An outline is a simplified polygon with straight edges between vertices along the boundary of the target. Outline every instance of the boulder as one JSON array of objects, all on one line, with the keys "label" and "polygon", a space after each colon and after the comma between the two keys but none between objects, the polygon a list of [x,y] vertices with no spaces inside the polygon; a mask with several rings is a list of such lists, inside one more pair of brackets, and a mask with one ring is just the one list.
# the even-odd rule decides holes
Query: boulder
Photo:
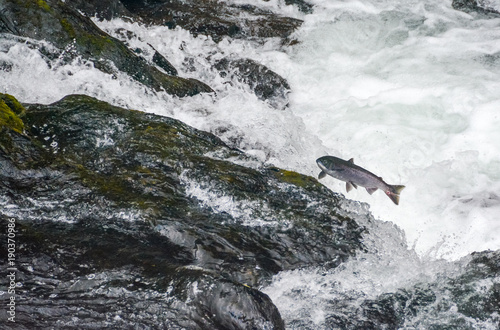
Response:
[{"label": "boulder", "polygon": [[4,125],[0,129],[0,215],[3,226],[12,218],[19,230],[18,239],[23,247],[17,259],[19,267],[18,277],[23,284],[19,291],[18,320],[30,329],[55,324],[71,327],[126,327],[135,326],[201,329],[214,328],[243,329],[283,329],[283,321],[270,298],[257,289],[280,271],[316,265],[335,267],[363,248],[361,237],[366,228],[357,224],[341,204],[343,198],[324,187],[314,178],[273,167],[247,167],[240,164],[256,164],[255,160],[238,150],[230,148],[214,135],[194,129],[174,119],[116,107],[87,96],[71,95],[51,105],[23,104],[23,111],[11,96],[3,95],[3,104],[17,115],[23,126]]}]

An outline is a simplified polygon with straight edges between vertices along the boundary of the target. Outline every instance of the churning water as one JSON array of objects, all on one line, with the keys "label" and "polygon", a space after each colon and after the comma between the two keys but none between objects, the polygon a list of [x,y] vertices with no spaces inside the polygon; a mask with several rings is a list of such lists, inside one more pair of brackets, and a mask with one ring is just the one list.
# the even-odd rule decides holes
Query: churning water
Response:
[{"label": "churning water", "polygon": [[[51,103],[70,93],[87,94],[117,105],[174,117],[198,128],[213,132],[229,143],[253,155],[262,162],[316,176],[319,172],[315,159],[328,153],[345,159],[354,158],[355,163],[383,177],[387,183],[406,185],[397,207],[380,190],[370,196],[363,188],[348,194],[348,198],[369,203],[374,217],[386,221],[373,226],[378,237],[367,238],[378,253],[360,256],[331,272],[312,269],[280,273],[264,291],[271,296],[287,322],[294,318],[308,318],[311,324],[322,325],[325,317],[324,303],[340,295],[371,297],[426,279],[433,280],[449,266],[439,258],[454,260],[476,251],[500,249],[500,18],[486,18],[457,11],[451,8],[451,1],[421,0],[396,1],[380,0],[346,1],[314,0],[314,13],[306,15],[278,0],[262,3],[267,9],[304,20],[302,27],[291,37],[299,42],[283,46],[278,40],[256,41],[225,39],[217,43],[204,36],[194,37],[184,30],[142,26],[120,20],[96,22],[103,30],[127,42],[132,49],[140,48],[145,57],[152,57],[154,52],[149,44],[169,59],[181,76],[199,79],[216,90],[217,96],[202,95],[180,100],[163,93],[148,90],[125,75],[110,76],[93,68],[92,63],[77,59],[71,63],[48,62],[31,46],[34,40],[3,40],[0,45],[0,61],[9,63],[9,70],[0,70],[0,91],[14,95],[22,102]],[[213,68],[214,61],[228,56],[234,58],[250,58],[267,66],[288,80],[291,87],[289,107],[283,112],[260,100],[244,85],[221,77]],[[321,181],[334,191],[345,193],[345,184],[328,177]],[[500,9],[500,2],[488,1],[491,7]]]}]

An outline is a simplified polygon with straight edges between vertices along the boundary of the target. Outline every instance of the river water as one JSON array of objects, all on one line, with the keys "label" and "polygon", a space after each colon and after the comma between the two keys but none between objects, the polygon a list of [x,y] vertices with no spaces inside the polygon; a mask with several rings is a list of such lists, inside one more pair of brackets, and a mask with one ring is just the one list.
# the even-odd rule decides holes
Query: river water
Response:
[{"label": "river water", "polygon": [[[7,71],[0,70],[0,91],[14,95],[22,102],[51,103],[70,93],[87,94],[120,106],[174,117],[198,128],[215,133],[228,143],[253,155],[261,162],[317,176],[316,158],[328,154],[346,159],[353,158],[355,163],[383,177],[387,183],[405,185],[399,206],[394,205],[380,190],[370,195],[363,189],[352,191],[346,197],[369,204],[352,203],[357,207],[370,209],[374,217],[383,221],[375,225],[375,234],[367,239],[376,253],[360,257],[333,271],[307,269],[281,273],[263,291],[270,295],[289,325],[296,317],[321,328],[328,313],[325,302],[342,295],[370,297],[421,281],[434,279],[442,272],[455,271],[445,260],[457,260],[471,252],[500,248],[500,18],[488,18],[453,10],[450,1],[421,0],[395,1],[380,0],[346,1],[313,0],[313,14],[304,14],[280,1],[273,0],[260,5],[276,12],[304,20],[304,25],[291,37],[292,45],[282,45],[279,40],[223,40],[217,44],[205,36],[194,37],[182,29],[169,30],[165,27],[147,27],[119,20],[96,22],[103,30],[127,42],[131,48],[141,49],[145,57],[153,57],[152,45],[179,70],[179,76],[198,78],[216,90],[217,96],[202,95],[180,100],[169,95],[148,90],[125,75],[110,76],[94,69],[91,63],[80,60],[71,63],[55,62],[49,67],[37,51],[22,42],[3,40],[0,45],[0,60],[7,59],[14,65]],[[260,100],[245,85],[220,76],[213,68],[214,61],[228,56],[232,58],[250,58],[267,66],[288,80],[291,87],[288,109],[278,110]],[[329,177],[321,181],[334,191],[346,194],[344,184]],[[488,1],[490,7],[500,9],[500,2]]]}]

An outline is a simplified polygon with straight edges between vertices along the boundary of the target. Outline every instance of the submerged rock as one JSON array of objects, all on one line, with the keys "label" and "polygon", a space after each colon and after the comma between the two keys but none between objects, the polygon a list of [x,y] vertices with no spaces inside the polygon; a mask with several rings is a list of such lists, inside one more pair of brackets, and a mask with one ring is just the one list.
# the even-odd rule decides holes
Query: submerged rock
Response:
[{"label": "submerged rock", "polygon": [[230,59],[226,58],[216,62],[215,67],[219,72],[222,77],[226,77],[231,81],[237,80],[249,86],[260,99],[268,101],[271,106],[278,109],[284,109],[288,104],[288,97],[287,95],[290,91],[290,87],[287,81],[282,77],[269,69],[265,66],[249,59]]},{"label": "submerged rock", "polygon": [[173,76],[163,73],[154,66],[149,65],[146,60],[136,55],[117,39],[111,37],[102,31],[88,18],[83,16],[77,11],[64,2],[53,0],[44,1],[28,0],[20,3],[16,0],[3,0],[0,4],[0,28],[0,32],[7,33],[17,36],[30,38],[35,40],[51,42],[58,50],[51,57],[73,59],[79,56],[92,61],[97,68],[107,73],[114,73],[118,70],[126,73],[139,82],[158,91],[163,90],[171,94],[179,96],[188,96],[206,92],[214,92],[209,86],[195,79],[187,79]]},{"label": "submerged rock", "polygon": [[5,125],[0,132],[0,214],[2,225],[9,219],[15,219],[23,252],[18,256],[20,288],[19,319],[29,328],[57,324],[74,327],[97,326],[154,326],[156,321],[164,327],[252,329],[256,328],[283,329],[283,321],[269,297],[255,289],[281,270],[317,265],[336,266],[362,248],[361,235],[364,231],[341,206],[342,198],[318,183],[316,179],[276,168],[252,168],[236,164],[256,163],[240,151],[230,148],[215,136],[195,129],[173,119],[115,107],[87,96],[71,95],[51,105],[26,105],[20,117],[25,126],[22,132]]},{"label": "submerged rock", "polygon": [[178,72],[172,64],[162,55],[157,51],[155,50],[154,54],[152,58],[153,63],[154,63],[164,70],[165,70],[166,73],[170,75],[177,76]]}]

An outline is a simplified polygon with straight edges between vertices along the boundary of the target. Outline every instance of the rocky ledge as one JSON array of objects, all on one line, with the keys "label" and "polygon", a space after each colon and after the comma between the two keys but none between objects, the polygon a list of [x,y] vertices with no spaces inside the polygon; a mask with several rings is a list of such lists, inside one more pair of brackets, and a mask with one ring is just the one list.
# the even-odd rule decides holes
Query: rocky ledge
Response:
[{"label": "rocky ledge", "polygon": [[[16,320],[21,329],[50,327],[83,328],[87,327],[222,329],[283,329],[285,324],[271,299],[259,290],[278,272],[308,267],[335,268],[358,253],[378,253],[366,249],[362,242],[376,226],[366,226],[377,221],[369,214],[323,186],[314,178],[273,167],[266,167],[238,150],[230,148],[215,136],[195,129],[173,119],[115,107],[87,96],[71,95],[51,105],[22,104],[10,95],[0,94],[0,226],[7,229],[10,222],[16,225],[16,281],[23,285],[16,288]],[[464,269],[455,277],[418,285],[354,303],[347,298],[328,302],[331,309],[325,326],[348,328],[399,328],[422,313],[434,316],[433,326],[452,324],[458,327],[472,324],[468,318],[493,322],[500,311],[499,303],[500,254],[496,252],[477,253],[457,266]],[[8,253],[2,248],[0,261],[6,263]],[[289,326],[307,328],[307,324],[294,321]],[[0,283],[7,288],[8,277],[1,275]],[[3,294],[0,299],[5,306],[9,295]],[[449,311],[454,308],[456,316],[449,317]]]},{"label": "rocky ledge", "polygon": [[[360,238],[364,230],[338,205],[341,199],[311,177],[272,167],[263,167],[240,151],[230,148],[215,136],[195,129],[173,119],[115,107],[87,96],[71,95],[51,105],[22,105],[11,96],[1,95],[0,148],[0,201],[2,225],[14,217],[19,231],[17,240],[23,244],[17,255],[23,286],[19,306],[20,319],[28,326],[38,327],[55,322],[62,325],[86,326],[91,322],[103,326],[109,322],[116,325],[150,324],[152,315],[168,327],[207,328],[284,328],[279,313],[267,296],[256,289],[279,271],[321,264],[335,266],[362,248]],[[140,314],[120,315],[124,308],[141,310]],[[51,308],[50,318],[40,307]],[[76,312],[79,321],[72,321]]]}]

